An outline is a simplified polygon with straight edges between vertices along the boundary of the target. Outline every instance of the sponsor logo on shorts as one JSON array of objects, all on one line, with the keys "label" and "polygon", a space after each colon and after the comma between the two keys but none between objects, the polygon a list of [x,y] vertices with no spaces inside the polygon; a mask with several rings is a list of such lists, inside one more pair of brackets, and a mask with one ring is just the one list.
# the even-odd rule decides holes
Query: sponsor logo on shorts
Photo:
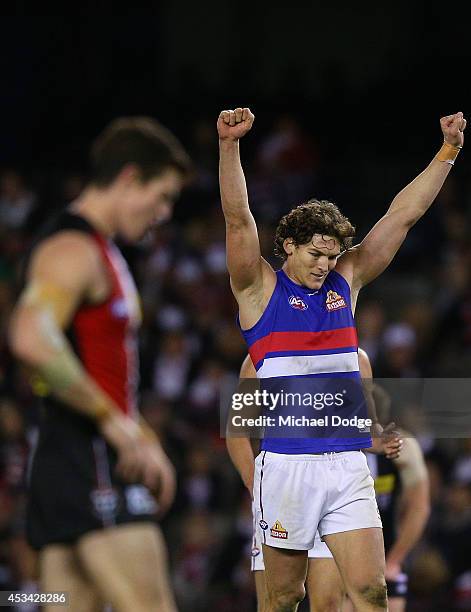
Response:
[{"label": "sponsor logo on shorts", "polygon": [[115,518],[118,508],[119,496],[116,490],[110,487],[100,488],[96,489],[91,492],[91,499],[94,510],[101,520],[106,521],[112,520]]},{"label": "sponsor logo on shorts", "polygon": [[254,557],[258,556],[260,553],[261,552],[259,548],[257,547],[253,547],[251,552],[251,556]]},{"label": "sponsor logo on shorts", "polygon": [[271,536],[275,538],[282,539],[287,539],[288,537],[288,532],[281,524],[278,519],[270,530]]},{"label": "sponsor logo on shorts", "polygon": [[260,527],[264,530],[267,530],[268,528],[268,523],[262,519],[259,522]]},{"label": "sponsor logo on shorts", "polygon": [[126,487],[125,492],[127,507],[129,513],[134,515],[149,514],[151,515],[157,512],[158,508],[155,500],[147,488],[142,485],[134,485]]},{"label": "sponsor logo on shorts", "polygon": [[300,310],[305,310],[309,307],[308,306],[300,297],[293,295],[289,297],[289,304],[290,304],[292,308]]},{"label": "sponsor logo on shorts", "polygon": [[326,307],[328,311],[335,311],[347,307],[347,304],[344,298],[336,292],[330,289],[327,294],[326,303]]}]

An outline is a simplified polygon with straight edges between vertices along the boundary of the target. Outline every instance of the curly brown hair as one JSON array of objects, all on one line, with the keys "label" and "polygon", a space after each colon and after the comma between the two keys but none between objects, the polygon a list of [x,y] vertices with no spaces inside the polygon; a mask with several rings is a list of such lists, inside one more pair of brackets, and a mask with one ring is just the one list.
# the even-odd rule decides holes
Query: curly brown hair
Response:
[{"label": "curly brown hair", "polygon": [[284,260],[288,257],[283,245],[285,239],[291,238],[296,246],[306,244],[310,242],[314,234],[328,235],[337,238],[340,244],[341,252],[351,247],[353,238],[356,230],[347,217],[342,214],[336,205],[326,200],[312,199],[296,207],[287,214],[283,216],[278,225],[275,235],[275,254]]}]

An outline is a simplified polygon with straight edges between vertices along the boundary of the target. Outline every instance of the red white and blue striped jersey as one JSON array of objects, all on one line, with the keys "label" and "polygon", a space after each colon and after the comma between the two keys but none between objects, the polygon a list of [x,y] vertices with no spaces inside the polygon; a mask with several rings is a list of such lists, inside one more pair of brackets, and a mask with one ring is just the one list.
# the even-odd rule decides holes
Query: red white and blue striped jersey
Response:
[{"label": "red white and blue striped jersey", "polygon": [[[352,312],[350,288],[346,280],[335,269],[328,274],[321,288],[316,291],[293,282],[283,270],[279,270],[274,291],[264,312],[258,322],[249,330],[241,330],[259,379],[276,379],[291,384],[291,391],[295,385],[307,388],[310,384],[307,378],[337,379],[360,379],[357,334]],[[322,437],[296,438],[265,437],[262,441],[262,449],[274,452],[295,454],[353,450],[371,446],[371,438],[363,432],[353,436],[350,431],[347,437],[339,437],[338,428],[332,429],[322,430]],[[359,406],[348,401],[338,414],[344,419],[359,414]],[[362,405],[362,418],[367,416]],[[311,408],[311,416],[320,417],[319,413],[313,414]],[[312,380],[312,390],[315,384]]]}]

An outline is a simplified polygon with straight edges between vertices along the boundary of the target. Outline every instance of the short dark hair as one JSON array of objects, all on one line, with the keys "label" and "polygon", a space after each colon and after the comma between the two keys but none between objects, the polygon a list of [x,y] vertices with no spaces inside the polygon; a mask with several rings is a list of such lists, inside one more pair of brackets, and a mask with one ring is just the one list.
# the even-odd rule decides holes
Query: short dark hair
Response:
[{"label": "short dark hair", "polygon": [[91,161],[91,180],[93,184],[102,187],[108,186],[118,175],[126,164],[136,164],[140,170],[142,183],[160,175],[167,167],[172,167],[177,170],[186,178],[191,174],[192,166],[189,156],[177,138],[166,128],[157,121],[149,117],[123,117],[114,120],[105,128],[92,144],[90,157]]},{"label": "short dark hair", "polygon": [[335,204],[326,200],[312,199],[296,207],[287,214],[283,216],[278,225],[275,235],[275,254],[284,260],[288,259],[283,244],[287,238],[291,238],[296,246],[303,245],[310,242],[314,234],[328,235],[338,239],[342,252],[351,247],[353,238],[355,234],[355,229],[348,219],[343,215]]}]

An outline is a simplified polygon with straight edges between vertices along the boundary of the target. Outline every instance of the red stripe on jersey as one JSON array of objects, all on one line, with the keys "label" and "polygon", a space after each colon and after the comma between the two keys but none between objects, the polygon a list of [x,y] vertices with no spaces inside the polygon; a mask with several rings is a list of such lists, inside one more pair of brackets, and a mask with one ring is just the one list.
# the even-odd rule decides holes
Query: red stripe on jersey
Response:
[{"label": "red stripe on jersey", "polygon": [[268,352],[283,352],[291,353],[297,351],[327,350],[357,346],[357,335],[355,327],[347,327],[345,328],[316,332],[273,332],[257,341],[250,347],[249,352],[253,363],[256,364],[263,359]]},{"label": "red stripe on jersey", "polygon": [[114,246],[98,235],[94,235],[101,253],[103,263],[110,281],[110,295],[104,302],[96,305],[81,305],[73,320],[72,325],[78,354],[87,372],[126,414],[134,415],[136,408],[138,358],[137,353],[136,327],[132,320],[132,306],[126,293],[126,284],[132,283],[129,273],[123,261],[117,261]]}]

